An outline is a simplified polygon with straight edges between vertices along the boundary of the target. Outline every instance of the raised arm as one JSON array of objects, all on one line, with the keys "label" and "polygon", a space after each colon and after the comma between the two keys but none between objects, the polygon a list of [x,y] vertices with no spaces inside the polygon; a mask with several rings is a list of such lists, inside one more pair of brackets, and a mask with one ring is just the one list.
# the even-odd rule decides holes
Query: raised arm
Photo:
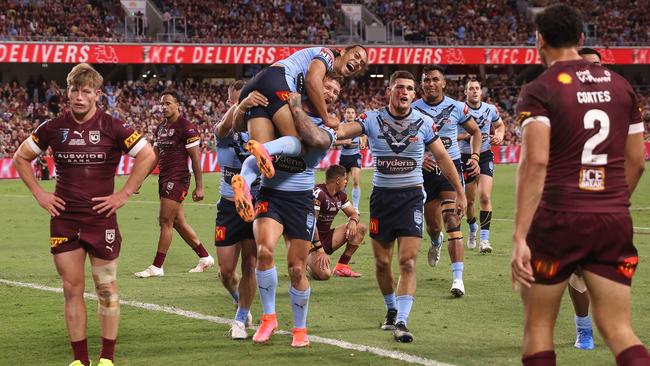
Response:
[{"label": "raised arm", "polygon": [[315,148],[326,149],[330,147],[332,142],[328,133],[323,130],[314,124],[302,107],[301,95],[297,93],[291,93],[288,102],[293,116],[297,131],[302,141],[307,145]]}]

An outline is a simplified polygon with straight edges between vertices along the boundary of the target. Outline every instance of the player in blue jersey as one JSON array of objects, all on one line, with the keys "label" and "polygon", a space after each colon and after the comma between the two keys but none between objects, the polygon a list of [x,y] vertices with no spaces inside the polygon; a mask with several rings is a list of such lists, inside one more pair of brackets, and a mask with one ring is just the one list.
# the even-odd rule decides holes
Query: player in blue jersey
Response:
[{"label": "player in blue jersey", "polygon": [[[432,118],[442,141],[450,157],[453,161],[462,182],[464,169],[471,176],[477,175],[479,171],[478,161],[481,144],[481,131],[469,113],[469,108],[463,103],[446,96],[444,91],[446,84],[444,73],[440,67],[431,65],[424,68],[422,74],[422,98],[412,103],[415,109]],[[432,241],[428,254],[429,264],[434,268],[438,263],[442,246],[442,220],[448,237],[448,251],[451,259],[452,281],[451,293],[457,297],[463,296],[465,292],[463,279],[464,263],[464,247],[460,217],[454,209],[454,202],[456,198],[455,189],[439,169],[435,168],[431,171],[423,170],[425,194],[426,192],[425,217],[428,232]],[[471,149],[472,153],[468,165],[463,166],[460,159],[460,154],[457,139],[459,125],[465,128],[472,136]]]},{"label": "player in blue jersey", "polygon": [[[465,189],[468,202],[467,219],[470,229],[467,245],[469,249],[474,249],[476,245],[476,238],[479,225],[476,222],[474,203],[478,184],[478,191],[480,203],[480,242],[479,249],[481,253],[490,253],[492,249],[489,239],[492,214],[491,196],[493,183],[494,163],[494,158],[491,148],[491,144],[500,145],[503,140],[505,128],[496,106],[482,102],[482,93],[480,81],[470,78],[465,85],[466,104],[469,108],[469,113],[480,128],[482,139],[479,162],[480,176],[465,176]],[[458,138],[462,162],[467,165],[471,157],[470,135],[464,129],[459,128]],[[491,132],[494,127],[494,133]]]},{"label": "player in blue jersey", "polygon": [[[361,196],[361,190],[360,181],[362,160],[361,149],[364,149],[367,145],[367,140],[365,136],[359,136],[352,139],[341,140],[337,140],[334,146],[340,146],[341,148],[339,164],[345,168],[348,175],[348,181],[351,178],[353,184],[351,194],[353,207],[358,211],[359,203]],[[346,107],[344,114],[344,119],[343,123],[349,123],[354,122],[357,117],[356,111],[354,107]]]},{"label": "player in blue jersey", "polygon": [[[323,120],[317,116],[311,103],[307,101],[303,108],[300,95],[296,93],[289,96],[293,118],[306,147],[302,157],[276,156],[275,161],[276,173],[273,178],[263,177],[255,208],[255,218],[253,229],[258,249],[258,262],[256,274],[263,311],[262,321],[253,338],[254,343],[266,343],[278,327],[275,309],[275,295],[278,281],[274,258],[274,251],[279,239],[283,235],[288,246],[287,263],[291,286],[289,291],[294,319],[292,347],[304,347],[309,345],[306,325],[310,288],[306,275],[306,263],[316,221],[313,203],[313,189],[315,182],[315,169],[325,156],[336,138],[335,131],[325,126]],[[335,102],[340,91],[340,80],[328,74],[324,82],[323,94],[327,104]],[[243,190],[246,178],[238,174],[232,180],[236,200]],[[262,145],[252,139],[248,144],[249,151]],[[251,170],[252,177],[259,173]]]},{"label": "player in blue jersey", "polygon": [[[416,288],[416,260],[422,237],[423,213],[423,177],[421,171],[425,150],[433,153],[441,170],[459,195],[452,209],[462,215],[466,208],[466,200],[462,184],[455,167],[438,135],[432,119],[410,106],[416,94],[415,77],[408,71],[397,71],[391,75],[389,84],[390,100],[388,107],[362,113],[357,123],[341,125],[338,132],[341,139],[367,134],[374,161],[373,191],[370,200],[370,221],[369,230],[372,240],[376,269],[376,277],[387,308],[387,314],[381,329],[392,330],[396,342],[413,342],[413,336],[406,326],[412,306]],[[395,239],[398,243],[398,256],[400,273],[396,294],[391,266]]]},{"label": "player in blue jersey", "polygon": [[[234,132],[233,127],[242,122],[245,111],[253,107],[268,103],[267,99],[260,93],[256,91],[251,92],[241,103],[237,102],[241,90],[244,85],[243,81],[237,80],[228,87],[228,102],[231,106],[220,122],[215,127],[217,158],[221,171],[220,194],[221,198],[217,205],[217,215],[215,227],[215,243],[219,267],[220,278],[223,285],[233,298],[237,308],[236,314],[231,327],[231,338],[236,339],[244,339],[248,337],[246,327],[251,325],[250,309],[256,289],[255,272],[257,252],[251,223],[244,222],[237,213],[234,206],[234,193],[230,184],[232,177],[240,172],[242,162],[250,155],[243,146],[248,140],[248,134],[244,132]],[[240,252],[242,258],[240,279],[236,272],[236,268]],[[255,196],[259,188],[259,184],[253,184],[252,191]]]}]

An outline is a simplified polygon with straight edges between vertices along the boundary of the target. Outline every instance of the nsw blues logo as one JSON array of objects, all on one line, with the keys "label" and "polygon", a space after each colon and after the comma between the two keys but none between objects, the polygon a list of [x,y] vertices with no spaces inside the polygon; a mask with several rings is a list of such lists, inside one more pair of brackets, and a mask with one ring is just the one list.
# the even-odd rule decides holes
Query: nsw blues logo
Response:
[{"label": "nsw blues logo", "polygon": [[421,119],[411,123],[399,132],[395,127],[399,124],[386,122],[380,115],[377,118],[380,125],[380,129],[386,142],[392,151],[397,154],[402,152],[413,142],[417,142],[417,134],[424,121]]}]

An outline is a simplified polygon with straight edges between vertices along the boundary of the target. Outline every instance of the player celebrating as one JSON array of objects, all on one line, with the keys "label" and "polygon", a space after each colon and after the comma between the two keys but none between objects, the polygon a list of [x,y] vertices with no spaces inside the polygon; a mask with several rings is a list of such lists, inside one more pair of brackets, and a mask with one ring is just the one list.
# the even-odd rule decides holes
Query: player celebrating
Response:
[{"label": "player celebrating", "polygon": [[623,77],[601,66],[582,60],[576,50],[584,39],[580,14],[573,8],[563,4],[555,4],[536,14],[535,21],[538,52],[548,70],[522,89],[517,108],[518,118],[522,127],[522,154],[517,177],[515,223],[513,238],[512,269],[513,287],[521,288],[525,317],[522,361],[524,365],[556,365],[556,357],[553,348],[553,330],[561,299],[571,273],[580,265],[592,302],[594,318],[607,345],[615,356],[617,365],[650,365],[650,355],[633,331],[631,321],[631,283],[638,261],[637,251],[633,244],[632,220],[629,211],[630,197],[636,187],[644,168],[643,126],[633,89]]},{"label": "player celebrating", "polygon": [[[54,257],[54,262],[63,284],[65,319],[75,359],[70,366],[90,365],[86,334],[87,317],[84,296],[86,255],[90,257],[92,275],[98,299],[98,313],[101,327],[102,345],[98,366],[112,366],[119,322],[120,306],[117,291],[117,261],[121,246],[121,237],[115,212],[121,207],[143,182],[155,157],[150,145],[140,134],[97,108],[97,100],[101,96],[102,76],[88,64],[83,63],[75,66],[67,76],[67,93],[70,103],[70,111],[43,123],[20,146],[14,157],[16,170],[37,201],[52,217],[50,224],[50,250]],[[52,150],[58,174],[55,193],[45,192],[34,177],[31,162],[50,146]],[[119,192],[114,192],[114,175],[123,151],[135,158],[132,171],[126,183]]]},{"label": "player celebrating", "polygon": [[[341,146],[339,164],[345,168],[348,175],[348,181],[351,175],[353,185],[352,190],[352,205],[358,212],[359,203],[361,196],[360,175],[361,177],[361,149],[367,145],[365,136],[358,136],[352,139],[340,140],[335,143],[336,146]],[[349,123],[354,122],[357,117],[356,110],[352,107],[346,107],[344,114],[344,123]]]},{"label": "player celebrating", "polygon": [[[463,103],[448,97],[444,94],[446,82],[443,70],[437,66],[426,66],[422,73],[422,98],[413,103],[414,108],[432,118],[436,126],[443,144],[456,167],[459,176],[462,183],[463,175],[463,168],[458,143],[458,129],[460,125],[472,136],[471,147],[471,157],[467,166],[468,175],[473,176],[479,173],[478,161],[481,144],[481,131],[469,113],[469,108]],[[442,246],[441,221],[442,217],[448,237],[448,249],[451,261],[452,279],[451,293],[457,297],[463,296],[465,292],[463,279],[464,263],[464,247],[460,217],[454,208],[454,203],[456,196],[455,188],[438,167],[432,171],[423,170],[425,193],[426,191],[425,217],[428,232],[432,240],[432,244],[428,252],[428,262],[434,268],[438,263]]]},{"label": "player celebrating", "polygon": [[[317,224],[317,230],[314,236],[313,245],[307,261],[307,265],[313,278],[319,280],[327,280],[331,277],[329,256],[345,244],[346,248],[334,269],[333,274],[340,277],[360,277],[361,274],[354,272],[349,265],[350,259],[362,243],[368,228],[359,222],[359,213],[349,202],[345,190],[348,180],[344,166],[338,165],[331,165],[326,172],[326,183],[317,185],[314,189],[315,205]],[[340,225],[332,230],[331,225],[340,209],[348,216],[348,223]]]},{"label": "player celebrating", "polygon": [[164,276],[163,264],[168,250],[172,241],[174,228],[183,239],[195,252],[199,258],[199,264],[188,272],[201,272],[214,264],[214,260],[203,246],[194,230],[186,221],[182,204],[189,188],[191,175],[187,166],[188,154],[191,160],[195,179],[195,188],[192,194],[192,199],[197,202],[203,199],[201,156],[199,144],[201,139],[195,126],[180,114],[180,96],[174,91],[169,90],[162,93],[160,101],[165,120],[156,128],[155,135],[154,150],[160,167],[159,184],[160,209],[159,214],[160,233],[156,254],[152,264],[143,271],[134,273],[136,277],[143,278]]},{"label": "player celebrating", "polygon": [[[343,139],[364,134],[368,136],[374,161],[373,191],[370,200],[370,235],[372,239],[378,285],[383,295],[388,310],[382,329],[393,330],[394,339],[399,342],[412,342],[414,337],[407,327],[409,314],[413,303],[416,287],[416,260],[421,241],[423,218],[422,164],[425,148],[433,153],[440,168],[458,194],[453,209],[463,214],[466,207],[465,193],[454,165],[435,131],[434,123],[428,116],[410,107],[415,95],[415,77],[408,71],[397,71],[391,75],[389,83],[390,99],[388,107],[363,113],[358,123],[344,124],[338,129],[339,136]],[[396,295],[391,265],[396,238],[398,245],[398,256],[400,272]]]},{"label": "player celebrating", "polygon": [[[476,239],[478,228],[476,221],[474,203],[476,195],[477,185],[480,203],[480,228],[481,228],[479,249],[481,253],[490,253],[492,249],[489,239],[492,214],[491,196],[493,183],[494,156],[491,150],[491,144],[499,145],[503,140],[505,126],[500,117],[496,106],[482,102],[482,93],[480,81],[471,79],[466,82],[465,89],[466,103],[469,108],[469,113],[477,124],[481,132],[482,144],[479,160],[480,176],[465,175],[465,190],[468,202],[467,213],[467,220],[470,229],[467,247],[473,250],[476,246]],[[467,166],[471,157],[470,135],[463,130],[459,130],[458,138],[462,162]],[[494,135],[490,132],[494,127]]]}]

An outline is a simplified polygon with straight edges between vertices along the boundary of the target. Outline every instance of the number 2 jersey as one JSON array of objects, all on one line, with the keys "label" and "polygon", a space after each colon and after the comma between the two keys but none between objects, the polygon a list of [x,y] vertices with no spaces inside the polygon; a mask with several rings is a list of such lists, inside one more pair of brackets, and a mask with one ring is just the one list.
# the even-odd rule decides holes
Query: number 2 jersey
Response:
[{"label": "number 2 jersey", "polygon": [[585,212],[628,212],[629,196],[624,164],[624,153],[628,134],[643,133],[643,125],[633,89],[623,77],[603,67],[581,60],[557,62],[536,79],[522,89],[517,106],[518,121],[522,128],[535,119],[550,126],[550,146],[548,167],[540,207],[558,211]]}]

